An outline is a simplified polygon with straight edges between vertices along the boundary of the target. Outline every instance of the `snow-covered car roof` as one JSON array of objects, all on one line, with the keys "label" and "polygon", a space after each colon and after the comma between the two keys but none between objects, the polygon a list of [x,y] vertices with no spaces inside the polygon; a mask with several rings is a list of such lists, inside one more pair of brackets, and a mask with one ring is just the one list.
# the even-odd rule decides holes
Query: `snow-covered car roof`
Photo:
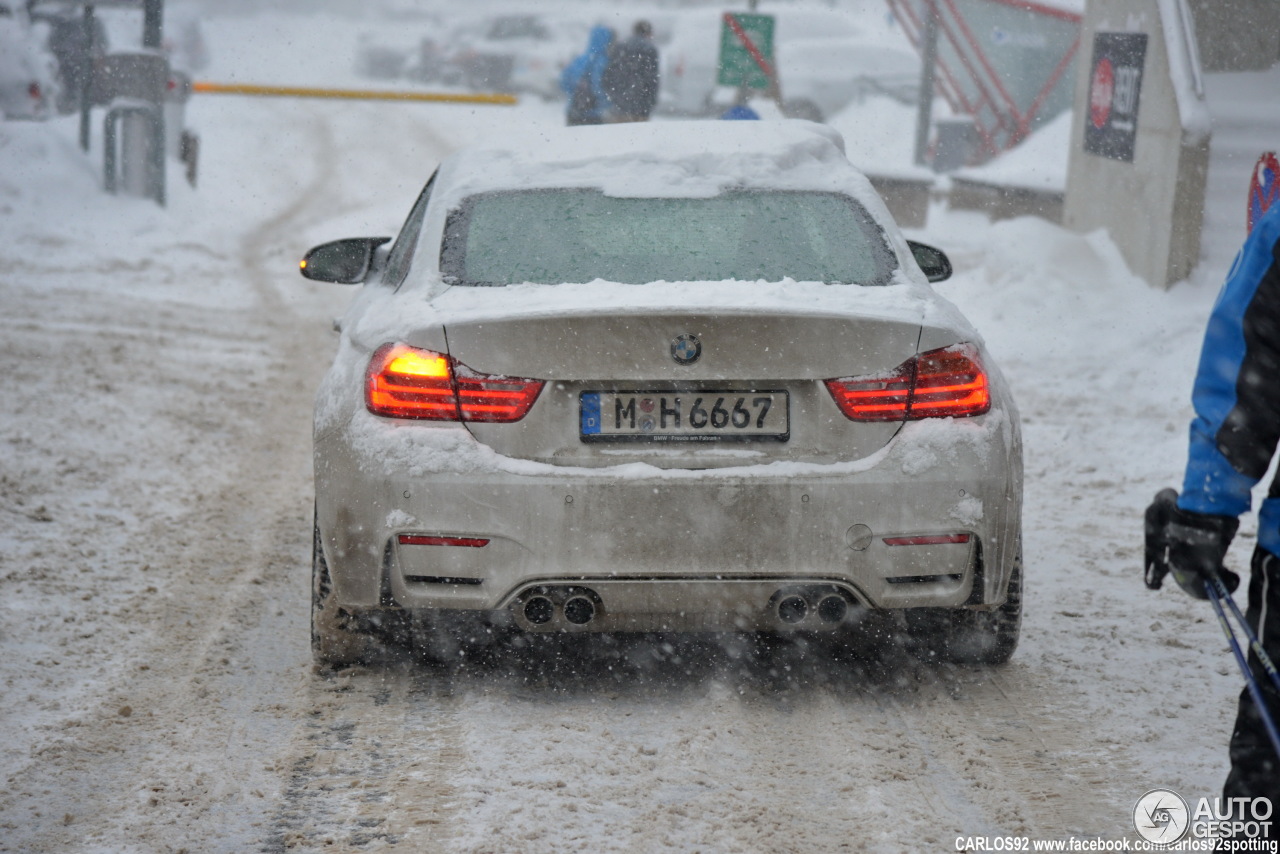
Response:
[{"label": "snow-covered car roof", "polygon": [[438,251],[448,215],[469,197],[483,193],[549,188],[597,189],[609,196],[624,198],[707,198],[735,188],[836,192],[856,199],[881,226],[891,248],[910,278],[918,277],[904,238],[867,178],[846,159],[841,134],[826,125],[797,120],[767,121],[703,121],[637,123],[539,130],[534,136],[490,138],[457,152],[441,164],[421,236],[419,258],[408,280],[435,290],[440,284]]}]

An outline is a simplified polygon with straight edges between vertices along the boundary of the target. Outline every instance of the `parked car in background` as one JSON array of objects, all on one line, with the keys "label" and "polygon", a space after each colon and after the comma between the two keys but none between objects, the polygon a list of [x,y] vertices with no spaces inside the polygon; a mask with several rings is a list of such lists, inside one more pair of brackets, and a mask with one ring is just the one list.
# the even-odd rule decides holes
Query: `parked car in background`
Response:
[{"label": "parked car in background", "polygon": [[[858,17],[830,8],[771,6],[767,12],[775,18],[774,44],[784,111],[819,121],[868,93],[881,92],[914,104],[920,72],[920,60],[902,31],[878,18]],[[677,14],[669,44],[662,50],[662,109],[684,115],[718,114],[733,101],[735,90],[717,85],[720,42],[724,11],[716,9],[703,9]]]},{"label": "parked car in background", "polygon": [[0,3],[0,114],[6,119],[45,119],[55,114],[60,90],[57,61],[47,47],[48,29],[44,24],[33,24],[25,7]]},{"label": "parked car in background", "polygon": [[82,8],[75,4],[46,3],[35,4],[29,9],[33,24],[44,29],[45,43],[55,60],[58,73],[58,96],[56,100],[58,113],[69,113],[79,108],[83,88],[92,82],[93,76],[109,49],[107,33],[101,21],[96,16],[86,21]]},{"label": "parked car in background", "polygon": [[200,17],[190,12],[180,12],[175,10],[167,14],[165,22],[165,32],[162,47],[169,59],[172,69],[190,74],[201,71],[207,67],[210,61],[210,54]]},{"label": "parked car in background", "polygon": [[461,18],[451,17],[441,20],[424,35],[420,35],[408,55],[408,60],[404,70],[406,78],[424,84],[442,84],[450,86],[461,86],[464,81],[464,68],[457,59],[467,50],[469,45],[479,39],[485,22],[474,18]]},{"label": "parked car in background", "polygon": [[920,59],[912,49],[867,42],[860,38],[811,38],[788,41],[779,47],[779,63],[785,101],[795,102],[803,99],[816,106],[823,117],[831,116],[850,104],[876,94],[887,95],[903,103],[914,104],[918,96],[920,77]]},{"label": "parked car in background", "polygon": [[454,658],[471,643],[507,632],[744,631],[837,636],[867,622],[894,621],[943,659],[998,664],[1014,653],[1020,626],[1022,464],[1018,414],[1005,382],[975,329],[929,285],[951,273],[944,253],[906,240],[865,177],[848,162],[838,133],[814,122],[660,122],[559,129],[477,145],[449,157],[428,181],[397,238],[355,238],[318,246],[303,261],[304,276],[364,286],[341,321],[339,351],[317,394],[314,425],[315,503],[312,646],[320,663],[345,664],[402,640],[428,656]]},{"label": "parked car in background", "polygon": [[407,32],[397,39],[389,39],[385,33],[359,33],[356,55],[356,72],[364,77],[376,80],[396,80],[405,75],[414,59],[420,39],[414,32]]},{"label": "parked car in background", "polygon": [[509,14],[494,17],[482,22],[475,37],[455,46],[451,60],[460,69],[462,82],[472,89],[536,94],[545,97],[559,97],[559,72],[585,41],[587,27],[580,21],[539,14]]},{"label": "parked car in background", "polygon": [[574,17],[529,13],[484,16],[450,16],[405,29],[400,37],[389,37],[385,32],[361,34],[357,52],[357,71],[367,77],[379,79],[405,78],[419,83],[459,86],[474,90],[537,94],[544,97],[557,97],[559,72],[584,41],[588,25]]}]

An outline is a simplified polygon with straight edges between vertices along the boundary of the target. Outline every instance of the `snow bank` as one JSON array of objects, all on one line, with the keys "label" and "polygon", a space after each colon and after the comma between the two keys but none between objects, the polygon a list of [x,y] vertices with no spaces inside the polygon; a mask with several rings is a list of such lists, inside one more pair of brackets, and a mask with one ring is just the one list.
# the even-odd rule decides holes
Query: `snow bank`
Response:
[{"label": "snow bank", "polygon": [[982,166],[960,169],[952,173],[955,177],[992,185],[1061,193],[1065,191],[1071,130],[1072,112],[1068,110],[1060,114],[1030,135],[1017,146],[1003,153]]},{"label": "snow bank", "polygon": [[[914,146],[917,118],[917,108],[878,94],[850,105],[829,120],[829,124],[843,135],[848,159],[867,174],[909,177],[931,181],[936,175],[930,170],[914,163]],[[942,102],[938,101],[935,114],[950,110]]]}]

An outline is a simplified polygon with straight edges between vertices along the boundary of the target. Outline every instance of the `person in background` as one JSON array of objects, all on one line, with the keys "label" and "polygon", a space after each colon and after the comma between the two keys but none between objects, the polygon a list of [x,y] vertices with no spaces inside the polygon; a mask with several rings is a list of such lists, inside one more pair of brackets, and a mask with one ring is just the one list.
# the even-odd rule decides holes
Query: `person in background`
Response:
[{"label": "person in background", "polygon": [[614,31],[604,26],[596,26],[590,31],[586,50],[567,64],[561,75],[560,86],[567,98],[566,121],[569,126],[599,124],[603,123],[610,107],[610,102],[603,87],[603,78],[610,61],[610,49],[614,42]]},{"label": "person in background", "polygon": [[616,122],[636,122],[648,120],[657,101],[659,86],[659,63],[658,52],[652,40],[653,26],[645,19],[634,23],[632,36],[619,44],[613,49],[603,80],[604,90],[615,109],[609,119]]},{"label": "person in background", "polygon": [[[1157,588],[1165,573],[1170,571],[1181,588],[1195,598],[1206,599],[1205,580],[1216,572],[1231,591],[1239,584],[1239,576],[1223,567],[1223,559],[1238,526],[1238,516],[1250,509],[1252,488],[1266,475],[1280,439],[1280,207],[1278,203],[1257,221],[1237,257],[1209,318],[1192,396],[1195,411],[1182,493],[1164,489],[1147,512],[1148,521],[1146,570],[1148,587]],[[1252,557],[1246,617],[1272,662],[1280,661],[1280,479],[1277,475],[1259,509],[1257,541]],[[1224,785],[1223,798],[1270,798],[1272,808],[1280,807],[1280,761],[1269,739],[1259,710],[1247,688],[1241,692],[1229,750],[1231,769]],[[1280,714],[1280,698],[1252,650],[1248,663],[1273,718]],[[1268,839],[1279,838],[1277,819],[1273,817]]]}]

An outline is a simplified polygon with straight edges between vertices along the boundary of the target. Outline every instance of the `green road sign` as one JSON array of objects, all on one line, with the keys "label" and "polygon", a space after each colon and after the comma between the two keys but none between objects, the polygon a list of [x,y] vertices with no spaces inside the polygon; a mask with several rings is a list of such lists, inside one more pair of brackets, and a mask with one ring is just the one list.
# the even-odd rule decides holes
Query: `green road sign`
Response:
[{"label": "green road sign", "polygon": [[727,86],[739,86],[753,89],[766,90],[770,88],[770,79],[775,70],[773,42],[775,18],[770,15],[735,13],[725,13],[722,24],[717,84]]}]

